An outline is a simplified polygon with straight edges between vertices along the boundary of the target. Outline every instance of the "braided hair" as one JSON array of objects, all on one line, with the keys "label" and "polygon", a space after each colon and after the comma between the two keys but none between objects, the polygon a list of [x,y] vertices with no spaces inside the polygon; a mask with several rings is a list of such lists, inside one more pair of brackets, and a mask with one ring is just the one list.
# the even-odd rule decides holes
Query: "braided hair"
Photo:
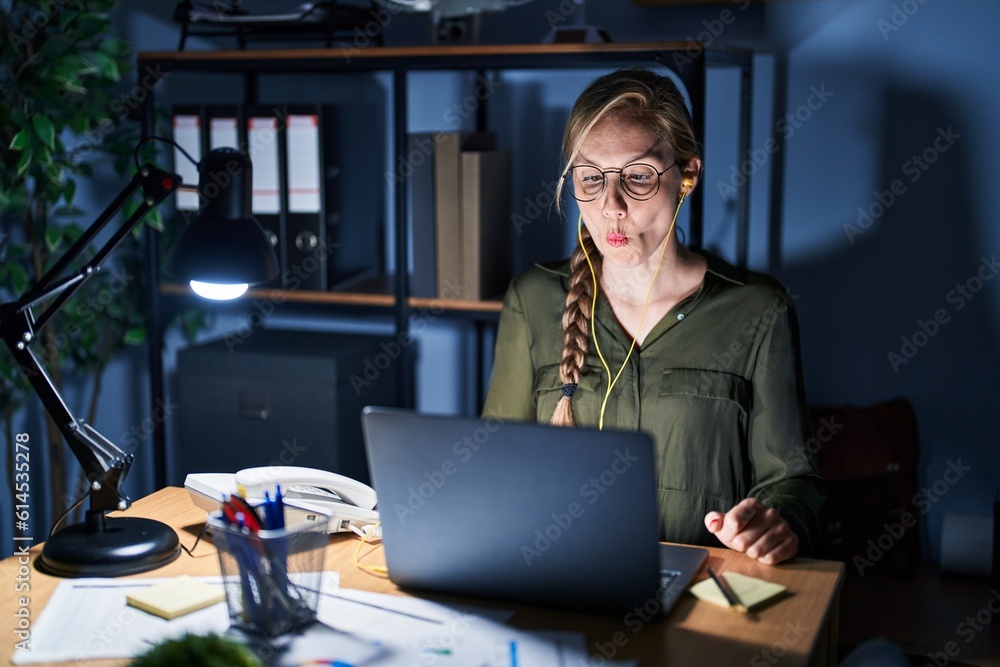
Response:
[{"label": "braided hair", "polygon": [[590,321],[594,287],[587,260],[588,254],[594,263],[595,272],[600,273],[600,257],[595,244],[588,231],[583,229],[583,246],[577,246],[570,260],[570,278],[565,307],[562,318],[562,324],[564,331],[564,343],[563,354],[560,366],[560,376],[563,383],[563,393],[550,420],[551,425],[562,426],[574,426],[571,405],[571,401],[579,381],[589,349]]}]

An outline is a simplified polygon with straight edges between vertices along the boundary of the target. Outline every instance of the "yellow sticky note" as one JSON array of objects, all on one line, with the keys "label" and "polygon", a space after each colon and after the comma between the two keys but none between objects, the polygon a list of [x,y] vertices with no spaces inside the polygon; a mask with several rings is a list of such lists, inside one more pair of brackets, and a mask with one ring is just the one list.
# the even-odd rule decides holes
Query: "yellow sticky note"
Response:
[{"label": "yellow sticky note", "polygon": [[[719,576],[723,576],[742,604],[749,609],[766,601],[784,592],[788,588],[783,585],[734,572],[724,572]],[[689,591],[700,599],[724,607],[728,607],[729,603],[718,586],[712,579],[708,578],[692,586]]]},{"label": "yellow sticky note", "polygon": [[225,592],[222,587],[210,585],[186,575],[180,575],[172,580],[161,584],[155,585],[127,595],[126,600],[128,605],[169,620],[225,600]]}]

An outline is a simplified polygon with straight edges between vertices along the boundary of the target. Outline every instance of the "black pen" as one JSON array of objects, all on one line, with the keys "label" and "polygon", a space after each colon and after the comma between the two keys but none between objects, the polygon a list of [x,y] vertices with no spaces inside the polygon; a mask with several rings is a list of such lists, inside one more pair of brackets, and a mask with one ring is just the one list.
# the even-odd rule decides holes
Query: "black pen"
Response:
[{"label": "black pen", "polygon": [[717,576],[710,566],[706,568],[709,575],[719,588],[729,604],[732,611],[743,613],[748,613],[748,608],[742,604],[737,595],[721,577]]}]

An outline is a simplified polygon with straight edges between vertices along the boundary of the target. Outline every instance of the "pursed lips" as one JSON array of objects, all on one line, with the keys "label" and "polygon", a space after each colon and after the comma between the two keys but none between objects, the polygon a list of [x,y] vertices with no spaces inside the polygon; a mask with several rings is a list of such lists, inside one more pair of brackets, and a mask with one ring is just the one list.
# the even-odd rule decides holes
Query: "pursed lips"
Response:
[{"label": "pursed lips", "polygon": [[628,244],[628,237],[620,232],[611,231],[607,233],[606,240],[609,245],[613,247],[622,247]]}]

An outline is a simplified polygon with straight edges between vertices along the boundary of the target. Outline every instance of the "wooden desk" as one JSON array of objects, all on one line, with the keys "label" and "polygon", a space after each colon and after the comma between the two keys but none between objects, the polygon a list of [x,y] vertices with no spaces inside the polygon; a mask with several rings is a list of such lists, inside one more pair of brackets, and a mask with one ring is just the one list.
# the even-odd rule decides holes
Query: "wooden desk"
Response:
[{"label": "wooden desk", "polygon": [[[801,559],[776,567],[763,566],[727,549],[712,548],[708,564],[718,571],[731,570],[785,584],[791,595],[753,614],[743,615],[685,596],[666,619],[652,619],[647,622],[564,612],[499,603],[498,607],[518,610],[511,623],[522,628],[585,631],[595,666],[603,663],[597,658],[638,659],[641,667],[704,665],[772,666],[833,665],[836,661],[839,591],[845,566],[839,562]],[[4,619],[0,665],[10,660],[16,639],[8,629],[19,606],[17,597],[29,597],[28,609],[34,623],[61,579],[41,573],[33,565],[42,548],[40,543],[30,550],[29,592],[13,592],[20,565],[17,555],[0,562],[0,580],[5,588],[0,599],[0,618]],[[162,520],[176,529],[183,545],[190,547],[204,524],[205,513],[192,504],[185,489],[166,488],[136,502],[127,514]],[[361,571],[354,566],[355,537],[344,534],[331,537],[325,567],[340,572],[341,587],[404,595],[389,581]],[[210,541],[202,540],[192,556],[183,553],[178,559],[162,568],[133,577],[167,577],[182,574],[202,576],[219,575],[218,557]],[[364,560],[369,564],[381,564],[381,551]],[[121,665],[124,661],[92,661],[86,665]]]}]

